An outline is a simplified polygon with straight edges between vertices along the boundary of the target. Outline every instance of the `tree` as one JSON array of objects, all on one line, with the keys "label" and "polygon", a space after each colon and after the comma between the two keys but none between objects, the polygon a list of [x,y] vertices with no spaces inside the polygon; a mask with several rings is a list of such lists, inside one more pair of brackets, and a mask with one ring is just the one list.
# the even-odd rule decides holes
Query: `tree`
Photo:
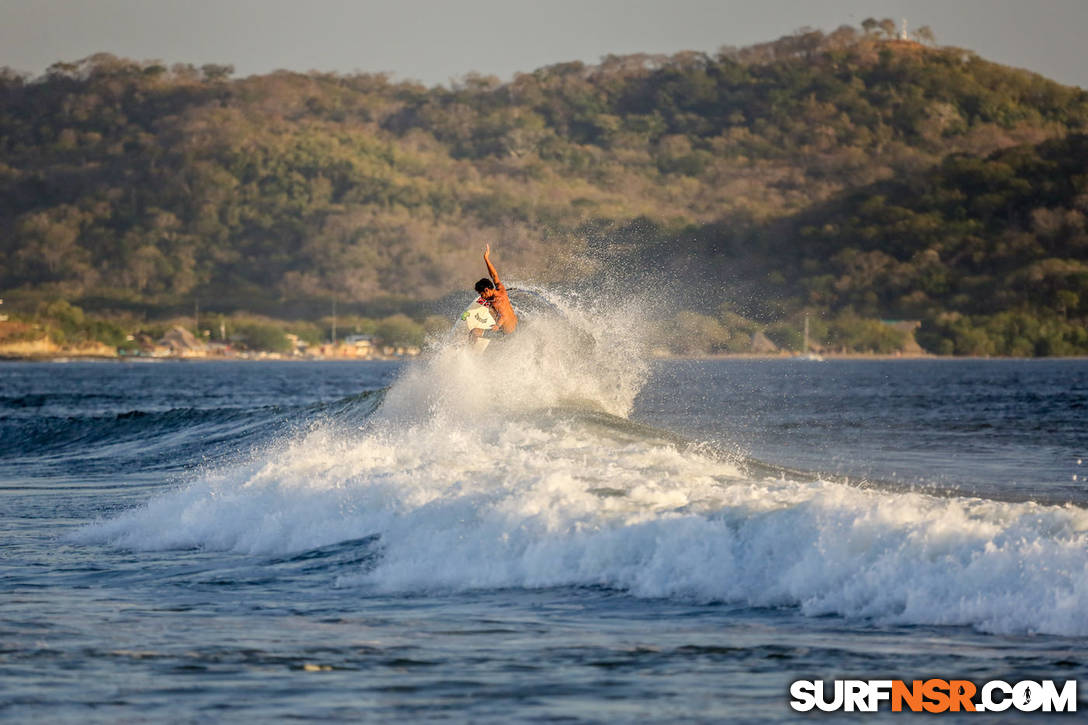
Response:
[{"label": "tree", "polygon": [[[1088,256],[1088,187],[1083,168],[1088,152],[1088,93],[947,48],[906,53],[877,40],[894,33],[893,23],[867,18],[860,30],[844,27],[828,34],[806,29],[732,53],[607,57],[600,65],[565,63],[521,75],[511,82],[471,75],[455,87],[428,88],[379,76],[281,72],[233,80],[229,66],[172,66],[99,55],[56,67],[30,84],[0,70],[0,287],[68,296],[92,313],[86,299],[164,317],[197,294],[226,315],[238,309],[304,318],[332,295],[357,314],[422,316],[421,304],[460,288],[479,263],[469,250],[479,238],[502,239],[518,273],[538,282],[649,270],[692,281],[676,305],[704,316],[728,298],[744,318],[795,330],[802,308],[831,321],[848,308],[868,317],[929,319],[953,310],[994,340],[989,317],[1015,310],[1059,332],[1001,331],[1002,349],[1058,349],[1079,343],[1064,330],[1087,321],[1088,285],[1080,265]],[[701,343],[734,350],[756,331],[697,318],[686,321]],[[955,346],[950,326],[936,344]]]},{"label": "tree", "polygon": [[19,264],[17,271],[27,282],[48,282],[74,278],[76,273],[87,265],[87,250],[81,247],[78,242],[85,217],[75,208],[63,205],[54,209],[27,215],[18,222],[17,229],[18,250],[15,257]]},{"label": "tree", "polygon": [[384,344],[392,346],[418,346],[422,344],[424,335],[424,327],[402,314],[397,314],[384,319],[378,324],[376,334]]},{"label": "tree", "polygon": [[219,82],[227,80],[234,72],[234,66],[229,64],[206,64],[201,66],[201,70],[203,75],[203,79],[207,82]]},{"label": "tree", "polygon": [[915,39],[919,42],[932,45],[936,44],[936,37],[929,25],[919,27],[914,32]]}]

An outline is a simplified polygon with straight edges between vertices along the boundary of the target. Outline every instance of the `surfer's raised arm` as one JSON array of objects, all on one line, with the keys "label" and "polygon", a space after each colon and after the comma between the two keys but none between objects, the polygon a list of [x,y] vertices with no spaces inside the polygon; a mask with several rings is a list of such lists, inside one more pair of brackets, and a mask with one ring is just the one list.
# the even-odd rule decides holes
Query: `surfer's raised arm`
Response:
[{"label": "surfer's raised arm", "polygon": [[497,271],[490,260],[490,245],[486,244],[484,255],[484,259],[490,278],[481,279],[476,283],[475,288],[480,297],[477,302],[491,309],[497,324],[491,329],[499,329],[506,334],[514,333],[518,324],[518,318],[510,302],[505,286],[501,283]]},{"label": "surfer's raised arm", "polygon": [[501,284],[496,270],[489,257],[490,251],[490,246],[488,243],[485,247],[484,255],[484,259],[489,275],[497,288]]}]

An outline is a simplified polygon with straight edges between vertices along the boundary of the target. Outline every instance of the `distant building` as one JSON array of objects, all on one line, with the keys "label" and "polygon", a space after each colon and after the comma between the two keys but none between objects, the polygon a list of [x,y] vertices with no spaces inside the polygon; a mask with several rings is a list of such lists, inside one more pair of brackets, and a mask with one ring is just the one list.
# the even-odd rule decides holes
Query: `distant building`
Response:
[{"label": "distant building", "polygon": [[367,358],[371,357],[375,348],[373,336],[364,334],[353,334],[345,337],[343,341],[343,345],[353,350],[354,357]]}]

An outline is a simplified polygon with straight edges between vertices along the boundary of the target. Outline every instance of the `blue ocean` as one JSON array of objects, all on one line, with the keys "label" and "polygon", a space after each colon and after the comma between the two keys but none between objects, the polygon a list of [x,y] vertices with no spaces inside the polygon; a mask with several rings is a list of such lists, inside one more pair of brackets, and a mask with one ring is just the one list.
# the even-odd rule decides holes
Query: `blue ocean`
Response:
[{"label": "blue ocean", "polygon": [[[496,346],[483,355],[445,344],[410,362],[7,363],[0,365],[0,719],[49,723],[355,721],[792,722],[788,687],[794,679],[1078,679],[1084,710],[1088,669],[1088,360],[653,360],[622,342],[628,332],[612,324],[589,350],[551,334]],[[1000,721],[1039,718],[1006,712]]]}]

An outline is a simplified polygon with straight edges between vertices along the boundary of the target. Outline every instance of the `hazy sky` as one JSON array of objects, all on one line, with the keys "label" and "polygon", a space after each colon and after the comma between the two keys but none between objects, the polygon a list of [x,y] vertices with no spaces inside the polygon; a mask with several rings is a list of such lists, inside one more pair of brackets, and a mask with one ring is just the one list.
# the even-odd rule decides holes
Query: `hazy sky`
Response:
[{"label": "hazy sky", "polygon": [[1062,82],[1088,88],[1088,0],[575,0],[187,0],[0,0],[0,64],[37,74],[57,60],[76,60],[101,50],[129,58],[178,62],[234,64],[237,76],[276,70],[391,71],[397,79],[417,79],[429,84],[445,83],[472,70],[509,79],[514,73],[569,59],[595,62],[607,53],[668,53],[688,49],[713,52],[723,45],[742,45],[771,40],[807,25],[828,31],[843,23],[857,24],[868,16],[906,18],[911,27],[931,25],[940,44],[969,48],[990,59],[1039,72]]}]

